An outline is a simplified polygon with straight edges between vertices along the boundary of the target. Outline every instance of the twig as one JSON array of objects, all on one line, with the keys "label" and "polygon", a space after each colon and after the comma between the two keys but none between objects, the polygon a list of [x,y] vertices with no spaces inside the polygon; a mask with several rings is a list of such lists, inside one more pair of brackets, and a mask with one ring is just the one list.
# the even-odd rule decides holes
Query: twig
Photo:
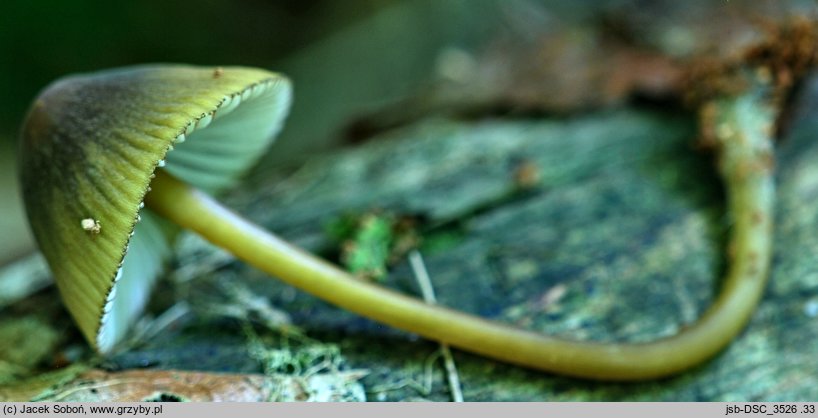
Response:
[{"label": "twig", "polygon": [[[419,251],[414,250],[409,253],[409,261],[416,279],[420,287],[425,302],[431,304],[436,304],[436,299],[431,281],[421,255]],[[440,351],[443,358],[453,402],[464,402],[458,372],[448,345],[444,343],[440,343]]]}]

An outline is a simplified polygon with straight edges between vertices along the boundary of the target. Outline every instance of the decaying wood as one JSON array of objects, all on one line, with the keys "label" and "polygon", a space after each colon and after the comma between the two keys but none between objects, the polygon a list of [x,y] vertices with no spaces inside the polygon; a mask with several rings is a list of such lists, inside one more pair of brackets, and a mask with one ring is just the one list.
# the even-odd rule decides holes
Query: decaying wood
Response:
[{"label": "decaying wood", "polygon": [[[364,213],[374,208],[416,218],[423,241],[423,252],[441,304],[545,332],[578,339],[642,341],[669,334],[695,319],[713,298],[724,263],[723,239],[730,220],[724,216],[723,197],[710,156],[692,150],[693,118],[647,111],[621,110],[562,120],[519,120],[464,122],[431,121],[393,132],[357,148],[315,158],[297,172],[259,171],[225,200],[233,207],[297,243],[332,257],[336,250],[323,225],[344,213]],[[818,145],[812,140],[816,125],[806,113],[794,121],[787,139],[779,146],[779,200],[775,258],[769,291],[746,331],[719,357],[682,376],[662,381],[629,385],[592,383],[532,372],[455,351],[465,399],[473,400],[811,400],[818,395],[813,379],[818,357],[816,313],[818,278],[814,273],[814,253],[818,246],[818,207],[813,196],[818,196]],[[267,278],[194,238],[182,241],[174,285],[164,283],[154,313],[185,299],[194,307],[194,318],[175,324],[107,361],[115,367],[254,373],[263,372],[263,365],[251,352],[241,321],[207,314],[208,301],[230,302],[221,285],[240,278],[259,296],[267,296],[275,308],[288,312],[294,324],[313,339],[337,344],[345,359],[339,370],[368,369],[361,381],[370,400],[449,399],[442,371],[427,364],[437,345],[345,313]],[[385,284],[419,296],[407,262],[393,267]],[[515,174],[522,163],[536,169],[535,181],[521,188]],[[253,312],[246,312],[262,336],[270,334]]]}]

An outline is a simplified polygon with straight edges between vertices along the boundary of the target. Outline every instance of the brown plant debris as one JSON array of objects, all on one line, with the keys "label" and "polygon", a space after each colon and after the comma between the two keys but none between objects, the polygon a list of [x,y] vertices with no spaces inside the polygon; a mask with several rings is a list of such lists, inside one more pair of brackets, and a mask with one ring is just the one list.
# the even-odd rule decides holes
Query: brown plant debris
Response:
[{"label": "brown plant debris", "polygon": [[782,100],[798,80],[803,78],[816,62],[818,47],[818,28],[815,21],[801,17],[797,17],[779,25],[767,24],[763,26],[766,37],[758,43],[747,48],[734,56],[725,58],[704,58],[694,61],[685,75],[685,101],[695,105],[723,95],[737,95],[748,87],[748,76],[767,81],[773,85],[773,100]]},{"label": "brown plant debris", "polygon": [[235,374],[164,370],[132,370],[115,372],[93,369],[83,373],[36,396],[33,400],[60,402],[72,401],[93,402],[187,401],[198,402],[216,402],[221,401],[236,402],[287,401],[341,401],[346,400],[365,401],[362,389],[351,391],[343,382],[355,382],[362,376],[357,372],[331,374],[317,374],[307,377],[285,377],[275,378],[259,374]]}]

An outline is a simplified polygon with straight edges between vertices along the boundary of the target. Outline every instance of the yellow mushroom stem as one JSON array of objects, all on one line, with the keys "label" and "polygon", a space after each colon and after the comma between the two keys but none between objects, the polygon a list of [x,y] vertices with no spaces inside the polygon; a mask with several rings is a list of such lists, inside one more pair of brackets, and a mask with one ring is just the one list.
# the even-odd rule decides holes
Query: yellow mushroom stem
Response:
[{"label": "yellow mushroom stem", "polygon": [[565,375],[604,380],[643,380],[671,375],[701,363],[719,352],[743,329],[762,295],[770,262],[772,213],[774,195],[771,164],[772,146],[768,135],[773,114],[762,98],[748,95],[708,104],[705,120],[713,124],[720,150],[719,165],[725,180],[732,226],[729,248],[730,264],[719,296],[698,321],[681,329],[676,335],[645,343],[602,343],[575,341],[552,337],[434,305],[355,278],[339,268],[288,243],[237,215],[207,195],[159,171],[146,200],[149,207],[166,218],[193,231],[259,269],[335,305],[382,323],[469,351],[506,362]]}]

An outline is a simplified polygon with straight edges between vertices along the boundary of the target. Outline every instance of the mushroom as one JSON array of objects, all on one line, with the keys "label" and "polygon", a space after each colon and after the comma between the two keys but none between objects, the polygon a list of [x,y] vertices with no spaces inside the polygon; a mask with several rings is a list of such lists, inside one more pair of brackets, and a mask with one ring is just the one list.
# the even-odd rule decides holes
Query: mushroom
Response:
[{"label": "mushroom", "polygon": [[146,304],[150,290],[170,254],[170,243],[178,229],[143,206],[143,201],[157,167],[212,193],[230,186],[264,152],[280,128],[289,106],[292,87],[286,77],[265,71],[246,68],[214,69],[164,65],[147,65],[63,78],[46,88],[33,104],[22,132],[21,177],[25,205],[33,233],[50,266],[63,299],[85,337],[102,353],[111,351]]},{"label": "mushroom", "polygon": [[[573,376],[614,380],[637,380],[664,376],[690,368],[721,350],[743,327],[761,295],[769,263],[772,197],[772,181],[769,169],[746,172],[746,161],[769,147],[769,140],[755,124],[737,126],[732,136],[719,137],[723,148],[721,165],[730,196],[729,207],[736,220],[731,241],[735,262],[728,273],[723,292],[701,319],[673,336],[646,343],[595,343],[554,338],[424,302],[356,278],[329,263],[291,245],[220,205],[209,195],[227,188],[265,151],[282,124],[290,102],[290,83],[283,76],[262,70],[236,67],[202,68],[177,65],[147,65],[68,77],[55,82],[41,93],[30,110],[22,132],[21,175],[25,203],[32,230],[50,266],[66,306],[90,344],[101,353],[111,352],[143,309],[153,285],[170,256],[172,240],[181,226],[193,231],[259,269],[338,306],[386,324],[486,356],[524,366]],[[761,122],[775,119],[761,99],[738,102],[742,108],[757,111]],[[736,115],[728,103],[717,119],[729,124]]]}]

